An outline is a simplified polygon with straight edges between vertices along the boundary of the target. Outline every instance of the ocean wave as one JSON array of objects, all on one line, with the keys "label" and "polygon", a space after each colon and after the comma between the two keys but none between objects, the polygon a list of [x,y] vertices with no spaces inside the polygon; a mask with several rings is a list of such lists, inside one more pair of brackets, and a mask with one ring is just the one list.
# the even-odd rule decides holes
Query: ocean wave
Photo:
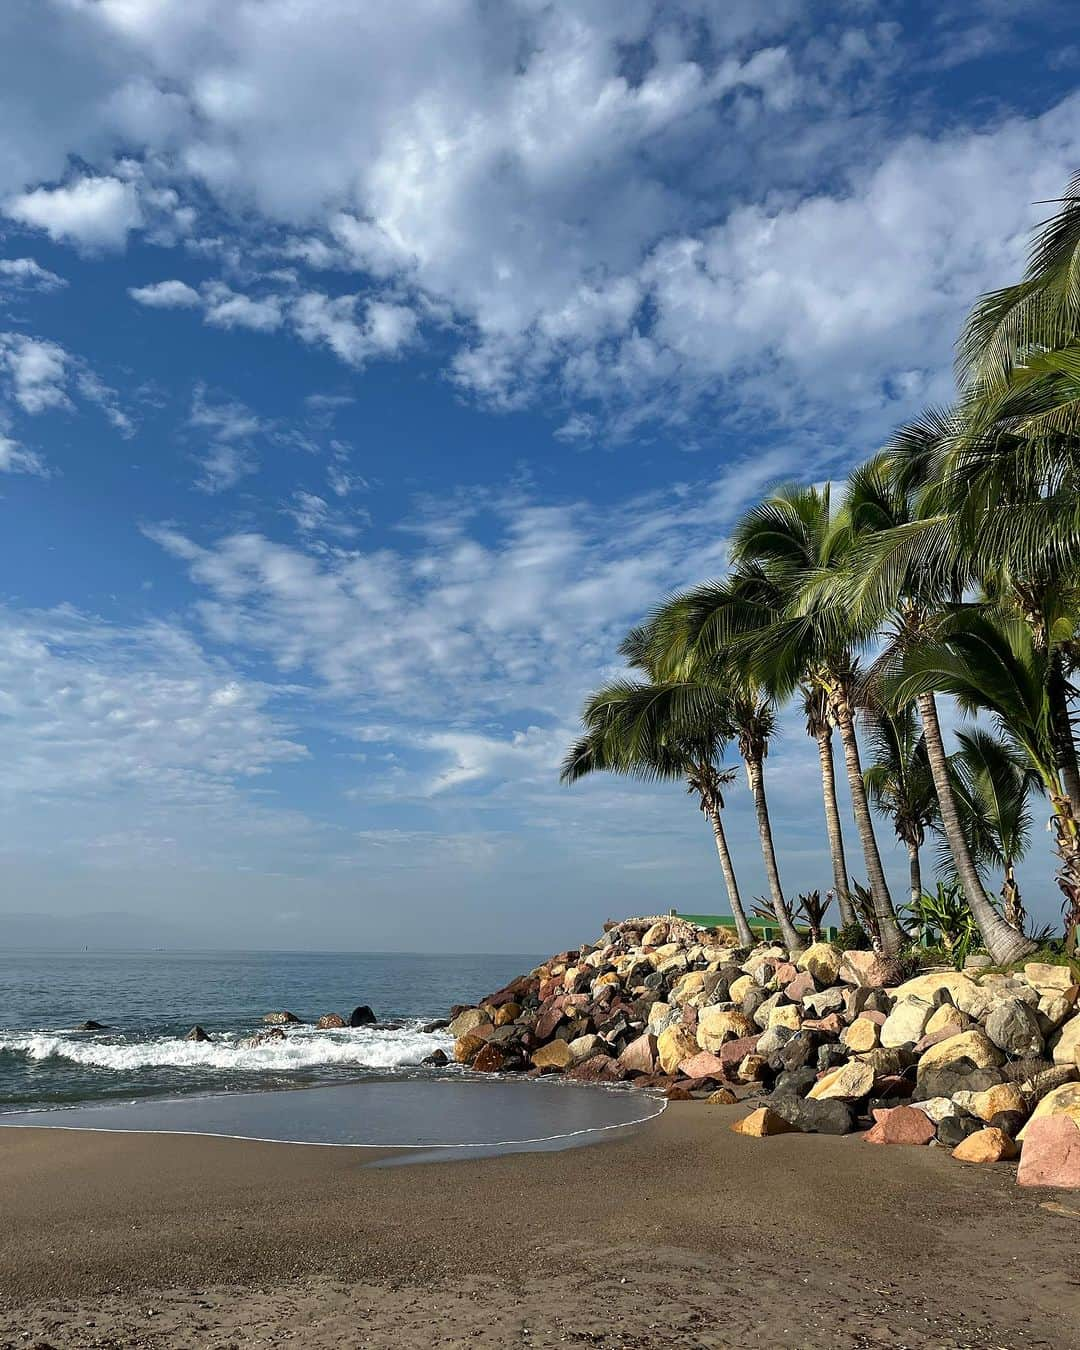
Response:
[{"label": "ocean wave", "polygon": [[362,1028],[333,1031],[318,1031],[300,1028],[290,1029],[284,1039],[270,1039],[256,1045],[251,1044],[251,1033],[223,1033],[204,1043],[173,1037],[133,1038],[110,1036],[92,1038],[64,1033],[33,1032],[0,1034],[0,1050],[22,1055],[31,1061],[61,1060],[89,1068],[128,1072],[151,1068],[268,1072],[279,1072],[329,1066],[382,1070],[416,1066],[437,1048],[449,1050],[453,1043],[444,1033],[420,1033],[418,1024],[397,1029]]}]

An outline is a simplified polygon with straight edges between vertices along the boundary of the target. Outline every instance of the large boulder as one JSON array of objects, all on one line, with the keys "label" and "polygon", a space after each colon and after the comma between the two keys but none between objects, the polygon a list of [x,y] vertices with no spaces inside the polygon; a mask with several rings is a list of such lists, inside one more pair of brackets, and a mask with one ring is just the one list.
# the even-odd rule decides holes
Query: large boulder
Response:
[{"label": "large boulder", "polygon": [[697,1029],[697,1044],[701,1049],[716,1052],[727,1041],[750,1037],[756,1033],[757,1028],[751,1019],[744,1015],[741,1011],[712,1006],[700,1010]]},{"label": "large boulder", "polygon": [[262,1020],[266,1024],[275,1026],[289,1024],[299,1024],[302,1020],[292,1012],[285,1010],[280,1010],[267,1013]]},{"label": "large boulder", "polygon": [[874,1071],[869,1065],[857,1060],[853,1060],[825,1074],[814,1086],[807,1095],[810,1100],[839,1100],[849,1102],[855,1102],[867,1096],[873,1087],[874,1079]]},{"label": "large boulder", "polygon": [[915,996],[898,999],[881,1028],[880,1040],[882,1047],[893,1048],[919,1041],[934,1010],[933,1005],[925,999]]},{"label": "large boulder", "polygon": [[958,1007],[963,1007],[961,999],[968,1000],[976,996],[979,987],[971,977],[961,972],[949,971],[932,971],[916,976],[901,984],[892,992],[897,1001],[914,997],[935,1004],[943,1001],[943,995]]},{"label": "large boulder", "polygon": [[627,1044],[619,1056],[619,1062],[625,1073],[635,1075],[651,1075],[657,1072],[657,1038],[650,1033],[646,1032]]},{"label": "large boulder", "polygon": [[487,1006],[467,1008],[451,1020],[449,1027],[449,1034],[456,1039],[475,1032],[478,1028],[492,1025],[492,1013]]},{"label": "large boulder", "polygon": [[1051,1054],[1055,1064],[1074,1064],[1080,1067],[1080,1016],[1076,1016],[1065,1022],[1054,1041]]},{"label": "large boulder", "polygon": [[795,1093],[774,1093],[770,1099],[770,1107],[779,1115],[799,1131],[841,1135],[849,1133],[854,1127],[853,1111],[849,1104],[836,1098],[823,1100],[803,1097]]},{"label": "large boulder", "polygon": [[952,1156],[959,1161],[967,1163],[993,1163],[1016,1158],[1019,1152],[1018,1146],[1010,1136],[1000,1129],[988,1126],[969,1135],[953,1149]]},{"label": "large boulder", "polygon": [[378,1019],[369,1005],[357,1005],[350,1014],[348,1025],[353,1028],[374,1025]]},{"label": "large boulder", "polygon": [[421,1060],[421,1064],[436,1067],[443,1067],[450,1063],[449,1058],[444,1051],[440,1048],[427,1055]]},{"label": "large boulder", "polygon": [[830,1013],[841,1013],[845,1008],[845,992],[840,986],[832,986],[819,992],[806,994],[801,1000],[804,1008],[809,1014],[815,1017],[823,1017]]},{"label": "large boulder", "polygon": [[575,1065],[601,1054],[607,1057],[608,1053],[608,1046],[598,1035],[589,1033],[576,1038],[568,1043],[573,1062]]},{"label": "large boulder", "polygon": [[935,1136],[935,1125],[923,1112],[908,1106],[873,1110],[874,1124],[864,1136],[865,1143],[885,1145],[928,1145]]},{"label": "large boulder", "polygon": [[1020,1185],[1068,1188],[1080,1188],[1080,1124],[1064,1116],[1055,1116],[1029,1122],[1023,1143],[1017,1181]]},{"label": "large boulder", "polygon": [[679,1071],[688,1078],[695,1079],[713,1078],[723,1076],[724,1070],[724,1062],[716,1055],[707,1051],[699,1051],[679,1064]]},{"label": "large boulder", "polygon": [[1073,1081],[1061,1085],[1042,1096],[1031,1113],[1031,1118],[1021,1135],[1022,1139],[1035,1120],[1059,1116],[1069,1118],[1080,1126],[1080,1082]]},{"label": "large boulder", "polygon": [[981,1029],[973,1029],[947,1038],[929,1047],[918,1061],[917,1078],[921,1080],[928,1071],[942,1069],[988,1069],[997,1068],[1005,1061],[1001,1051]]},{"label": "large boulder", "polygon": [[532,1064],[543,1071],[559,1071],[563,1072],[573,1065],[573,1057],[568,1043],[563,1040],[554,1040],[539,1047],[531,1056]]},{"label": "large boulder", "polygon": [[489,1041],[483,1043],[480,1049],[472,1060],[470,1067],[477,1072],[499,1072],[506,1066],[507,1053],[502,1046]]},{"label": "large boulder", "polygon": [[575,1064],[567,1072],[567,1077],[582,1082],[599,1083],[621,1082],[627,1075],[616,1059],[604,1054],[598,1054]]},{"label": "large boulder", "polygon": [[328,1013],[319,1017],[316,1024],[317,1029],[323,1030],[330,1029],[343,1029],[346,1025],[345,1019],[340,1014],[334,1013]]},{"label": "large boulder", "polygon": [[1026,1097],[1014,1082],[1003,1082],[981,1092],[970,1094],[957,1094],[960,1104],[984,1122],[989,1122],[1001,1112],[1015,1112],[1027,1116],[1029,1107]]},{"label": "large boulder", "polygon": [[865,1053],[878,1047],[880,1034],[880,1027],[876,1022],[864,1017],[859,1017],[844,1030],[841,1037],[844,1044],[853,1054]]},{"label": "large boulder", "polygon": [[1077,983],[1068,966],[1043,963],[1027,963],[1024,967],[1023,974],[1024,980],[1041,994],[1064,992]]},{"label": "large boulder", "polygon": [[483,1038],[469,1032],[456,1038],[453,1049],[453,1056],[456,1063],[471,1063],[486,1042]]},{"label": "large boulder", "polygon": [[1037,1057],[1042,1054],[1044,1042],[1036,1010],[1017,999],[1007,998],[995,1003],[986,1019],[985,1028],[987,1037],[1011,1058]]},{"label": "large boulder", "polygon": [[937,1036],[940,1032],[947,1032],[954,1035],[971,1027],[972,1023],[969,1017],[952,1003],[942,1003],[933,1011],[924,1028],[924,1034]]},{"label": "large boulder", "polygon": [[874,989],[882,989],[895,982],[895,967],[892,962],[871,951],[847,950],[841,954],[838,976],[843,983],[853,986]]},{"label": "large boulder", "polygon": [[693,1031],[680,1023],[664,1030],[657,1039],[657,1055],[661,1070],[667,1074],[673,1074],[677,1072],[681,1062],[693,1056],[698,1051],[698,1039]]},{"label": "large boulder", "polygon": [[838,980],[841,963],[841,953],[829,942],[819,942],[813,944],[800,955],[796,963],[798,968],[809,972],[820,986],[833,985]]}]

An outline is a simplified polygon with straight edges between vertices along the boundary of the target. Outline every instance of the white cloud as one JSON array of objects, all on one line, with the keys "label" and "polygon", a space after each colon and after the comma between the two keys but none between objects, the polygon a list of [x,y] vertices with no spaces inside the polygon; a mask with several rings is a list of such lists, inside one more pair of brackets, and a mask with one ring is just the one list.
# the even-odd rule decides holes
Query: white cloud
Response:
[{"label": "white cloud", "polygon": [[0,372],[6,373],[12,398],[24,412],[34,415],[53,409],[71,409],[72,405],[66,388],[70,365],[68,353],[57,343],[10,332],[0,334]]},{"label": "white cloud", "polygon": [[68,284],[66,280],[55,273],[44,268],[33,259],[28,257],[0,258],[0,288],[7,286],[20,289],[49,292],[64,288]]},{"label": "white cloud", "polygon": [[235,292],[222,283],[212,283],[203,288],[206,323],[227,329],[241,328],[270,333],[282,325],[281,302],[275,295],[255,300],[247,295]]},{"label": "white cloud", "polygon": [[[345,295],[334,298],[313,290],[299,296],[292,305],[291,318],[299,338],[309,343],[326,345],[348,365],[360,366],[373,357],[396,356],[413,339],[417,325],[417,315],[407,306],[370,299],[362,302],[358,295]],[[355,318],[359,306],[362,314],[360,322]]]},{"label": "white cloud", "polygon": [[141,305],[153,308],[172,308],[195,307],[201,303],[199,294],[196,290],[180,280],[171,279],[135,288],[129,288],[128,294]]},{"label": "white cloud", "polygon": [[22,446],[16,441],[0,431],[0,473],[18,474],[24,473],[48,478],[49,472],[42,457],[37,453]]},{"label": "white cloud", "polygon": [[111,176],[78,178],[66,185],[55,188],[39,188],[11,197],[4,205],[5,215],[21,224],[43,230],[54,240],[74,243],[91,248],[119,248],[125,243],[129,232],[139,226],[143,219],[136,189],[132,184]]},{"label": "white cloud", "polygon": [[259,463],[254,447],[254,439],[269,429],[248,406],[237,400],[224,399],[216,400],[208,393],[205,385],[200,384],[195,387],[188,425],[209,438],[210,445],[195,455],[201,469],[195,481],[200,490],[209,494],[219,493],[235,485],[240,479],[257,471]]}]

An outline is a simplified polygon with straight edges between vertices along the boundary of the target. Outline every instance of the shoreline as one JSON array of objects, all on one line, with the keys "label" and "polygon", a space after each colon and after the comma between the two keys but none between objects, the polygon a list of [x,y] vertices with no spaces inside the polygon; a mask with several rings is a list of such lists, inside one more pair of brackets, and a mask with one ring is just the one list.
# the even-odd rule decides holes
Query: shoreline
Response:
[{"label": "shoreline", "polygon": [[517,1343],[566,1343],[566,1328],[599,1328],[590,1344],[624,1345],[983,1346],[1080,1346],[1080,1290],[1074,1258],[1080,1215],[1075,1193],[1018,1190],[1012,1168],[958,1168],[943,1149],[867,1148],[858,1137],[781,1136],[767,1150],[729,1130],[741,1108],[673,1102],[663,1115],[600,1146],[388,1167],[403,1151],[259,1144],[225,1139],[25,1128],[0,1133],[0,1191],[5,1197],[5,1223],[0,1238],[0,1347],[25,1345],[28,1329],[55,1347],[207,1346],[206,1330],[262,1335],[265,1345],[300,1336],[304,1345],[431,1345],[438,1330],[452,1346]]}]

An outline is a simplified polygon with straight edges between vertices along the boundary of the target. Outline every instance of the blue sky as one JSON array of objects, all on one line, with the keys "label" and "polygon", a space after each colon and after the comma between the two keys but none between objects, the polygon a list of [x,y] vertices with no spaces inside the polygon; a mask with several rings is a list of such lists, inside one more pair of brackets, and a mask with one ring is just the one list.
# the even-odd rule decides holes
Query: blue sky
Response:
[{"label": "blue sky", "polygon": [[[951,340],[972,298],[1018,275],[1031,228],[1080,163],[1080,29],[1062,5],[653,1],[415,0],[394,7],[330,0],[10,0],[0,9],[0,866],[11,930],[35,936],[289,948],[536,950],[584,938],[607,916],[717,904],[722,885],[706,827],[681,792],[600,781],[560,789],[556,769],[587,690],[618,670],[618,639],[667,590],[722,570],[731,520],[772,482],[838,476],[908,414],[951,393]],[[767,764],[788,890],[829,884],[813,747],[790,716]],[[746,792],[733,787],[727,814],[745,892],[765,890]],[[1026,875],[1030,907],[1049,920],[1058,909],[1042,830]],[[901,894],[904,858],[889,858]]]}]

